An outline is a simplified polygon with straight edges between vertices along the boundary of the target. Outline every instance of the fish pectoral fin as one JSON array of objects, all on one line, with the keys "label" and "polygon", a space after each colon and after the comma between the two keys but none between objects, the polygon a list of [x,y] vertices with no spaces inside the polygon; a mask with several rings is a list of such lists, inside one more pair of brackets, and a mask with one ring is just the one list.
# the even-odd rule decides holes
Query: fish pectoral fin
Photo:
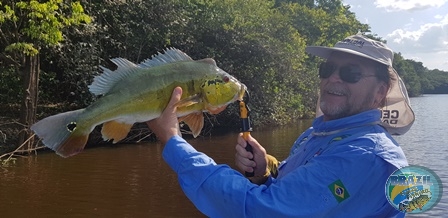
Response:
[{"label": "fish pectoral fin", "polygon": [[196,112],[179,118],[179,122],[183,121],[184,122],[187,124],[192,132],[194,138],[196,138],[200,133],[204,125],[204,117],[202,112]]},{"label": "fish pectoral fin", "polygon": [[200,95],[201,94],[197,94],[193,95],[181,100],[174,105],[177,107],[186,107],[190,106],[194,104],[200,103],[202,101]]},{"label": "fish pectoral fin", "polygon": [[108,140],[113,139],[113,143],[116,143],[121,140],[125,138],[128,134],[133,125],[133,124],[124,123],[116,121],[109,121],[105,123],[104,123],[101,131],[103,140],[107,141]]}]

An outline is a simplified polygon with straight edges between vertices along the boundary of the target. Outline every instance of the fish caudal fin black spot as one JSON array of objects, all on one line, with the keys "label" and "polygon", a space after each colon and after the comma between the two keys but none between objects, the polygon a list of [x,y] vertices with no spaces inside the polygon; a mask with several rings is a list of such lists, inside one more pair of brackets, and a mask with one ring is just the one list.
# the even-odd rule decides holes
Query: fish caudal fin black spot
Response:
[{"label": "fish caudal fin black spot", "polygon": [[179,122],[183,121],[184,122],[187,124],[192,132],[194,138],[196,138],[200,133],[204,125],[204,117],[202,112],[195,112],[197,113],[193,113],[180,118],[179,117]]},{"label": "fish caudal fin black spot", "polygon": [[116,143],[121,140],[125,138],[128,134],[133,125],[133,124],[122,123],[115,121],[110,121],[103,124],[101,132],[102,134],[103,140],[108,141],[106,140],[114,139],[112,143]]},{"label": "fish caudal fin black spot", "polygon": [[[38,137],[41,138],[45,146],[55,151],[62,156],[65,157],[70,156],[65,153],[60,153],[61,147],[65,147],[72,146],[79,149],[79,147],[83,148],[86,143],[79,140],[74,140],[78,143],[85,143],[80,145],[78,144],[66,143],[74,141],[71,139],[72,135],[87,135],[84,137],[88,137],[89,132],[85,134],[79,134],[84,131],[77,128],[77,121],[79,116],[85,109],[79,109],[81,110],[71,111],[67,112],[48,117],[36,123],[31,126],[31,130],[35,132]],[[66,150],[71,150],[73,149],[63,148]]]}]

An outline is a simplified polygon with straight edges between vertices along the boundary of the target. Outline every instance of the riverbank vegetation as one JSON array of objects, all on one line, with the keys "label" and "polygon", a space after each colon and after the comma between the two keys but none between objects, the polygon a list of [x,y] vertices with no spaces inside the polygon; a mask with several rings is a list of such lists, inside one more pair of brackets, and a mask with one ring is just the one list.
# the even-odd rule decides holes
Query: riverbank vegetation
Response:
[{"label": "riverbank vegetation", "polygon": [[[0,99],[1,106],[0,123],[0,153],[14,150],[32,135],[28,127],[37,120],[56,113],[85,107],[95,100],[87,88],[94,76],[100,74],[99,65],[112,67],[109,58],[122,57],[138,63],[169,47],[175,47],[190,55],[193,59],[214,58],[220,67],[247,85],[251,95],[251,121],[256,126],[281,125],[300,119],[313,117],[318,88],[317,67],[321,60],[307,55],[304,50],[307,45],[331,46],[345,37],[360,32],[381,41],[380,36],[370,32],[370,27],[357,20],[355,14],[339,0],[250,0],[167,0],[163,1],[115,0],[67,1],[63,0],[29,1],[4,0],[0,4]],[[438,70],[429,70],[420,62],[404,59],[399,52],[395,54],[394,66],[404,80],[411,96],[417,96],[423,93],[448,93],[448,73]],[[233,128],[239,129],[238,106],[231,105],[222,113],[207,120],[207,126]],[[38,143],[30,140],[26,149],[34,149]]]}]

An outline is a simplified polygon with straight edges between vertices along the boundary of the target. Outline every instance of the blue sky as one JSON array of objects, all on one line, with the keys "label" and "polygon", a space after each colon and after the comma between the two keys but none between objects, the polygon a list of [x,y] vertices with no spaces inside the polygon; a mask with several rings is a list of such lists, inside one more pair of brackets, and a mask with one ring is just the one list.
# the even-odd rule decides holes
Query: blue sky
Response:
[{"label": "blue sky", "polygon": [[411,59],[422,62],[424,66],[430,69],[438,69],[448,71],[448,0],[374,0],[370,1],[360,0],[343,0],[343,4],[352,6],[350,10],[356,14],[358,20],[362,22],[370,25],[372,33],[376,34],[387,41],[387,45],[395,52],[400,52],[404,58]]}]

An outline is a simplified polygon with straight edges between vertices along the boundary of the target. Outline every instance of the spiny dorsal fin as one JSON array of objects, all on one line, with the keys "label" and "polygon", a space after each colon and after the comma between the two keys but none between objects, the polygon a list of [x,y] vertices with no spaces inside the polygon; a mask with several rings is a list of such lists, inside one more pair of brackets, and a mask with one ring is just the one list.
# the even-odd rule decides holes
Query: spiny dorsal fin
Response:
[{"label": "spiny dorsal fin", "polygon": [[190,61],[193,59],[183,52],[175,48],[168,48],[163,54],[159,52],[157,55],[152,56],[152,58],[144,61],[139,64],[138,66],[142,68],[148,68],[174,62],[183,61]]},{"label": "spiny dorsal fin", "polygon": [[96,95],[102,95],[108,93],[119,81],[142,68],[148,68],[158,66],[169,63],[181,61],[190,61],[193,59],[183,52],[174,48],[170,48],[164,51],[166,52],[163,54],[159,52],[158,54],[153,56],[152,59],[148,59],[137,65],[130,61],[126,59],[122,58],[115,58],[110,61],[117,65],[117,69],[113,71],[102,66],[100,66],[103,72],[101,75],[95,77],[93,83],[89,87],[90,92]]},{"label": "spiny dorsal fin", "polygon": [[90,92],[96,95],[100,95],[108,93],[114,85],[124,78],[137,71],[140,67],[128,60],[123,58],[115,58],[110,61],[117,65],[117,70],[113,71],[102,66],[99,67],[104,71],[101,75],[95,77],[93,83],[89,87]]}]

